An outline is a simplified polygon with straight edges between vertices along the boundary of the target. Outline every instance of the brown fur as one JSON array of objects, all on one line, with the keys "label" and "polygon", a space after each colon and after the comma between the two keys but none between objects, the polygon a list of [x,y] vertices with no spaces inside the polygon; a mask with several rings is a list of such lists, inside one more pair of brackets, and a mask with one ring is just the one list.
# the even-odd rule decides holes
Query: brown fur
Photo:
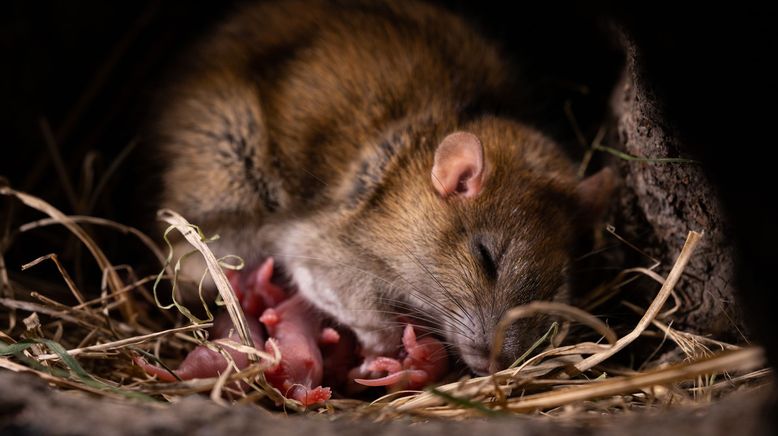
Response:
[{"label": "brown fur", "polygon": [[[265,256],[274,255],[306,297],[354,330],[369,352],[389,352],[400,343],[394,312],[415,312],[434,324],[473,369],[483,373],[493,327],[507,308],[536,299],[555,299],[563,292],[579,208],[571,164],[547,138],[514,120],[491,115],[493,109],[512,104],[515,74],[498,50],[459,18],[422,2],[288,1],[252,6],[235,15],[195,50],[166,97],[155,132],[166,163],[162,205],[178,211],[209,233],[223,235],[218,251],[242,255],[251,264]],[[484,189],[476,198],[440,197],[429,178],[436,147],[446,135],[457,130],[472,132],[482,141],[485,158]],[[537,336],[538,320],[515,324],[502,355],[504,364]],[[483,248],[495,256],[496,272],[484,266]]]}]

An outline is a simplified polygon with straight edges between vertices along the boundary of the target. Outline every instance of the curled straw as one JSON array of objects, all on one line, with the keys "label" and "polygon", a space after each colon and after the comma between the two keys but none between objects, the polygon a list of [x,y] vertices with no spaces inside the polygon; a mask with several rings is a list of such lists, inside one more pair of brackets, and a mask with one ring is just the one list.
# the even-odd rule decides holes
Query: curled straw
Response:
[{"label": "curled straw", "polygon": [[537,301],[524,305],[515,307],[511,309],[505,314],[496,327],[493,345],[490,355],[490,367],[496,367],[496,361],[503,344],[506,330],[512,323],[518,319],[528,317],[537,314],[551,314],[563,316],[569,319],[580,322],[592,328],[603,336],[612,346],[617,340],[617,336],[615,332],[603,322],[594,316],[580,309],[563,303],[542,301]]},{"label": "curled straw", "polygon": [[583,361],[575,365],[576,369],[582,372],[591,368],[605,360],[621,350],[640,336],[641,333],[650,325],[652,321],[657,315],[672,292],[674,287],[680,278],[697,245],[702,237],[702,233],[691,231],[688,234],[686,241],[673,267],[664,282],[659,292],[641,319],[633,330],[628,334],[621,338],[611,347],[596,354],[592,355]]},{"label": "curled straw", "polygon": [[[223,270],[219,261],[207,245],[202,236],[195,227],[179,214],[169,209],[163,209],[158,212],[158,218],[174,227],[192,246],[202,254],[211,277],[218,290],[242,344],[250,348],[255,348],[254,344],[248,329],[246,318]],[[252,362],[257,363],[257,356],[252,353],[247,356]]]},{"label": "curled straw", "polygon": [[[210,275],[216,287],[238,335],[241,343],[246,348],[234,347],[247,354],[248,360],[254,364],[259,363],[261,358],[269,361],[268,365],[253,365],[248,368],[259,367],[261,371],[252,375],[257,377],[258,382],[264,393],[276,402],[294,410],[303,410],[298,402],[285,397],[276,389],[268,384],[264,377],[263,371],[267,366],[271,366],[279,362],[281,358],[280,352],[273,341],[268,342],[273,349],[272,356],[256,349],[250,334],[245,316],[238,300],[223,270],[224,264],[218,259],[207,245],[205,238],[196,226],[190,223],[178,213],[168,209],[158,210],[158,219],[168,224],[182,235],[190,245],[200,252],[207,266],[207,271]],[[220,376],[213,387],[212,396],[216,396],[223,387],[227,376]],[[229,377],[230,381],[234,377],[245,377],[244,370],[233,374]],[[167,263],[173,258],[172,248]],[[220,345],[230,346],[226,342]],[[171,245],[166,235],[166,242]],[[157,282],[162,277],[161,272]]]}]

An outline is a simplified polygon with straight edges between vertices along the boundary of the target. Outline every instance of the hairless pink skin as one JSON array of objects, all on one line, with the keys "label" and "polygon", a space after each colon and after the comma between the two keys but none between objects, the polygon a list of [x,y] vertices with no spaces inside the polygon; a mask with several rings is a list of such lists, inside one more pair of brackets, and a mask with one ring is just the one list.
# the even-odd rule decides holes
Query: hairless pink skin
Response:
[{"label": "hairless pink skin", "polygon": [[[264,343],[265,338],[257,318],[269,305],[274,305],[286,298],[286,294],[283,289],[270,282],[273,271],[273,259],[268,259],[258,268],[245,277],[232,271],[228,271],[228,278],[247,317],[247,324],[254,344],[258,346]],[[173,375],[168,370],[149,363],[141,357],[136,357],[133,361],[151,375],[155,375],[160,380],[170,382],[177,381],[176,376],[182,380],[214,377],[226,370],[228,362],[221,354],[204,346],[198,346],[187,355]],[[226,313],[222,313],[214,319],[214,324],[209,333],[211,340],[227,338],[236,342],[241,342],[236,332],[230,333],[233,329],[232,321]],[[248,359],[246,355],[235,350],[225,347],[239,369],[245,368],[248,364]]]},{"label": "hairless pink skin", "polygon": [[[147,362],[146,360],[139,356],[134,359],[135,363],[145,370],[148,374],[157,376],[159,380],[170,382],[177,381],[176,376],[183,381],[196,378],[207,378],[216,376],[224,372],[228,364],[227,359],[220,353],[201,345],[192,350],[182,362],[174,375],[165,369]],[[212,340],[228,337],[231,341],[240,342],[238,335],[234,332],[233,325],[227,314],[223,313],[216,318],[210,332]],[[255,319],[251,318],[246,320],[254,344],[263,344],[264,338],[259,322]],[[228,347],[224,347],[234,361],[238,369],[242,369],[248,366],[248,359],[246,355]]]},{"label": "hairless pink skin", "polygon": [[[284,289],[272,283],[273,261],[270,257],[258,268],[245,275],[229,272],[228,277],[246,315],[252,339],[257,347],[264,342],[264,336],[258,320],[264,324],[270,338],[265,343],[265,349],[272,352],[271,339],[281,352],[282,362],[264,372],[267,380],[287,397],[292,398],[307,406],[323,402],[331,397],[330,388],[320,386],[324,378],[329,386],[345,386],[350,391],[356,391],[352,380],[364,386],[386,386],[391,390],[421,388],[442,378],[449,368],[443,344],[431,337],[417,338],[413,326],[409,323],[404,330],[402,358],[383,356],[366,358],[362,365],[355,367],[360,359],[357,342],[352,332],[345,329],[324,326],[324,316],[319,313],[298,294],[290,296]],[[199,346],[189,353],[175,373],[181,379],[214,377],[226,369],[227,361],[222,355],[203,346]],[[216,317],[210,333],[213,339],[228,337],[238,343],[238,337],[232,330],[232,322],[225,313]],[[165,369],[153,365],[138,357],[134,361],[148,373],[164,381],[175,381],[176,377]],[[249,364],[245,354],[226,348],[240,370]],[[381,373],[389,374],[376,379],[356,378],[377,375]]]},{"label": "hairless pink skin", "polygon": [[233,271],[228,271],[228,277],[231,285],[247,317],[258,317],[268,308],[277,306],[289,296],[284,289],[271,282],[274,264],[273,258],[268,258],[262,265],[245,276]]},{"label": "hairless pink skin", "polygon": [[307,406],[329,399],[331,394],[330,389],[320,386],[323,375],[323,360],[318,341],[324,336],[331,340],[339,340],[339,336],[333,331],[322,332],[321,318],[299,294],[286,300],[275,308],[266,309],[260,320],[266,327],[271,338],[266,344],[266,350],[272,351],[270,341],[274,341],[282,354],[282,362],[265,372],[266,379],[288,397],[295,399]]},{"label": "hairless pink skin", "polygon": [[390,390],[411,389],[420,389],[427,385],[443,378],[448,370],[447,354],[442,343],[436,339],[431,337],[417,338],[412,324],[406,324],[403,336],[403,344],[406,357],[401,361],[397,359],[383,356],[375,357],[364,362],[363,369],[372,372],[388,372],[387,376],[374,379],[357,378],[354,382],[367,386],[387,386]]}]

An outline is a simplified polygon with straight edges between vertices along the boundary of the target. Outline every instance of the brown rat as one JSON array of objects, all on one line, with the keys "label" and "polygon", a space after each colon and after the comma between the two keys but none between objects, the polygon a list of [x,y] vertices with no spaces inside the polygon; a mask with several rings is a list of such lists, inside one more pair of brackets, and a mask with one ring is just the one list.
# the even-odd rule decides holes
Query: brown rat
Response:
[{"label": "brown rat", "polygon": [[[586,220],[605,198],[598,188],[607,184],[607,174],[577,182],[572,164],[551,140],[516,120],[495,115],[492,109],[514,104],[515,73],[496,47],[451,13],[424,3],[356,1],[283,1],[245,7],[194,50],[165,96],[153,132],[165,165],[162,206],[177,210],[208,233],[222,235],[214,248],[217,254],[238,254],[253,266],[273,255],[305,298],[339,321],[351,327],[368,353],[389,354],[399,346],[402,329],[396,315],[409,313],[425,321],[449,343],[468,366],[480,374],[489,371],[488,358],[493,329],[506,309],[534,300],[560,299],[567,292],[566,270],[577,235],[588,231]],[[508,331],[500,363],[506,365],[546,328],[536,318],[518,322]]]}]

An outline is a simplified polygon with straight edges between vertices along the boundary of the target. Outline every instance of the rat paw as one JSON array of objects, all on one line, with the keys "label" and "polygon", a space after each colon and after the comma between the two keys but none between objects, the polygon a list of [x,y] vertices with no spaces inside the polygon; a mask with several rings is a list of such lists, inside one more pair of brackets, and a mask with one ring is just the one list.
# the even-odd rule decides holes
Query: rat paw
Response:
[{"label": "rat paw", "polygon": [[312,389],[301,385],[296,385],[290,388],[286,396],[300,402],[305,407],[321,403],[331,398],[331,389],[327,387],[323,387],[319,386]]},{"label": "rat paw", "polygon": [[[383,356],[366,358],[365,362],[359,367],[352,371],[352,375],[365,374],[365,378],[354,378],[354,382],[366,386],[387,386],[390,390],[411,389],[419,389],[442,378],[448,370],[447,356],[442,343],[436,339],[429,337],[418,339],[412,325],[408,324],[404,331],[402,340],[406,357],[401,361],[394,358]],[[387,373],[382,377],[370,377],[378,373]]]}]

